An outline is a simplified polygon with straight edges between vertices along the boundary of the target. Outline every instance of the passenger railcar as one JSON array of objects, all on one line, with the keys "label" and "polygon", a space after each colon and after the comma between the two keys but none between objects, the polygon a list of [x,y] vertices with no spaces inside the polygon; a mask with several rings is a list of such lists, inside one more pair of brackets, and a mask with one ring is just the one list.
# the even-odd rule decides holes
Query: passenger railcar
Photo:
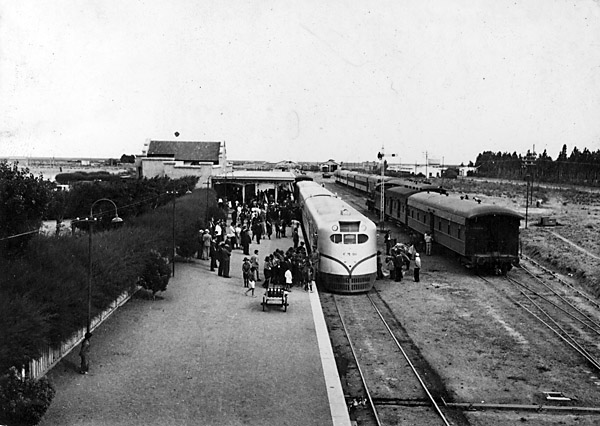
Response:
[{"label": "passenger railcar", "polygon": [[296,182],[296,199],[299,205],[306,237],[314,258],[318,259],[317,264],[317,283],[321,288],[338,293],[357,293],[370,291],[375,281],[377,267],[376,260],[377,253],[376,228],[374,223],[341,199],[317,183],[309,181]]},{"label": "passenger railcar", "polygon": [[379,213],[381,208],[381,195],[380,191],[383,186],[384,190],[384,213],[386,218],[406,225],[407,199],[412,195],[419,192],[427,192],[446,193],[446,190],[441,187],[422,182],[417,182],[409,180],[393,179],[383,185],[379,185],[377,190],[372,197],[372,203],[376,212]]},{"label": "passenger railcar", "polygon": [[482,204],[477,198],[469,198],[432,193],[421,192],[408,196],[408,204],[407,226],[412,229],[422,234],[427,232],[432,234],[436,243],[445,247],[458,254],[465,265],[472,268],[490,268],[505,273],[519,262],[519,227],[522,216],[513,210],[499,206]]}]

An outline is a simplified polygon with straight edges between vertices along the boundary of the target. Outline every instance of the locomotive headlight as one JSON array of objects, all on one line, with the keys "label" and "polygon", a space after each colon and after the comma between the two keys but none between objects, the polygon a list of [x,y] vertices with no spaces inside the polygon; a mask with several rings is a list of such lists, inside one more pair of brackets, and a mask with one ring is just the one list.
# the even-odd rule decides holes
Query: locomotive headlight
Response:
[{"label": "locomotive headlight", "polygon": [[338,229],[338,225],[333,225],[332,228],[333,231],[337,231]]},{"label": "locomotive headlight", "polygon": [[361,230],[364,231],[366,230],[366,225],[364,224],[361,225]]}]

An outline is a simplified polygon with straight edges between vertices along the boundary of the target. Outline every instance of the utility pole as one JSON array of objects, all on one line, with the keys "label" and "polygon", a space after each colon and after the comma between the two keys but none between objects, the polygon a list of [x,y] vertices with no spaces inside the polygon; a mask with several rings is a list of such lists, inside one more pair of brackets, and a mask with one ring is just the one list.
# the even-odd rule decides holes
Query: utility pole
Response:
[{"label": "utility pole", "polygon": [[525,230],[528,225],[528,209],[531,196],[531,203],[533,203],[533,186],[531,182],[531,191],[530,188],[530,183],[532,172],[530,175],[530,168],[533,173],[533,168],[535,165],[536,155],[534,146],[532,153],[528,152],[523,160],[522,166],[525,170],[526,190],[526,205],[525,226]]}]

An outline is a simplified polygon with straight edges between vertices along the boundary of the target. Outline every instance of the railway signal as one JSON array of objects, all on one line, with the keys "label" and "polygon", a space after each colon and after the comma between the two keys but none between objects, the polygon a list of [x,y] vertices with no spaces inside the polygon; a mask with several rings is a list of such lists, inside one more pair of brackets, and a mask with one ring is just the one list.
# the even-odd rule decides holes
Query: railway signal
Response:
[{"label": "railway signal", "polygon": [[[385,167],[387,163],[385,159],[384,147],[382,145],[381,151],[377,153],[377,158],[380,162],[381,179],[380,182],[380,222],[381,232],[385,232],[385,204],[384,189]],[[394,157],[397,155],[394,153],[389,156]]]}]

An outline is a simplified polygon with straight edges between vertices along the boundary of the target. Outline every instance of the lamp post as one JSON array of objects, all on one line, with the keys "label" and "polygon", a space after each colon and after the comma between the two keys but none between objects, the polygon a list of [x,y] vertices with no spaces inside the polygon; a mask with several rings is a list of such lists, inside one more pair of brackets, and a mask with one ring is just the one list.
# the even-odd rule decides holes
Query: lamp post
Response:
[{"label": "lamp post", "polygon": [[87,324],[87,332],[90,333],[91,331],[92,290],[92,247],[93,225],[95,221],[93,213],[93,209],[96,204],[100,202],[105,201],[111,203],[114,207],[115,211],[115,215],[111,221],[113,223],[122,223],[123,219],[118,216],[117,205],[111,200],[106,198],[102,198],[93,202],[90,208],[90,213],[89,217],[87,221],[89,225],[88,233],[89,235],[88,266],[88,301]]},{"label": "lamp post", "polygon": [[174,190],[172,191],[167,191],[167,194],[172,194],[172,275],[174,278],[175,274],[175,257],[176,253],[175,236],[175,205],[176,191]]},{"label": "lamp post", "polygon": [[206,184],[206,196],[205,215],[205,222],[207,228],[209,223],[208,219],[209,207],[209,196],[210,182],[210,178],[205,182]]}]

